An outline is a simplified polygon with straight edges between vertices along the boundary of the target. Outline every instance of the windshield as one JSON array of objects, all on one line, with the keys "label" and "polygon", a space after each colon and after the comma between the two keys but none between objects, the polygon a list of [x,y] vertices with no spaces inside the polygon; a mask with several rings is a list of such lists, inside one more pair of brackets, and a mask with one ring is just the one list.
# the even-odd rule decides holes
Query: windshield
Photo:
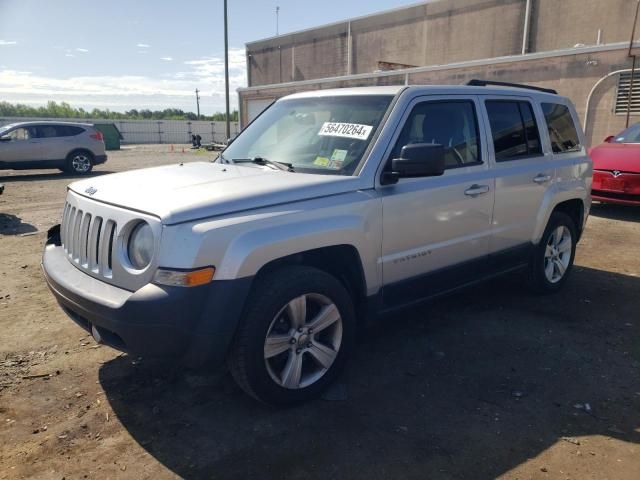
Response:
[{"label": "windshield", "polygon": [[0,126],[0,136],[4,135],[3,134],[14,126],[13,124],[7,124],[9,125]]},{"label": "windshield", "polygon": [[293,99],[276,102],[246,128],[222,154],[222,160],[230,162],[234,160],[262,158],[275,162],[290,164],[294,172],[323,173],[349,175],[353,174],[393,98],[389,95],[360,95],[358,96],[340,96]]},{"label": "windshield", "polygon": [[640,143],[640,122],[626,129],[612,139],[610,143]]}]

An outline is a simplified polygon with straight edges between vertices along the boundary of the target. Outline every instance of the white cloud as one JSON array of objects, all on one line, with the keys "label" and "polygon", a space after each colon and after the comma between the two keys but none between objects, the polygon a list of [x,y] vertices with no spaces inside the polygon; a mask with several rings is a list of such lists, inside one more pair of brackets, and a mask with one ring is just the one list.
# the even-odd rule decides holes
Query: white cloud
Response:
[{"label": "white cloud", "polygon": [[142,43],[138,43],[136,46],[136,47],[141,48],[150,48],[150,45]]},{"label": "white cloud", "polygon": [[0,46],[6,46],[13,45],[17,45],[18,42],[16,41],[9,41],[0,39]]},{"label": "white cloud", "polygon": [[[210,56],[185,62],[185,71],[165,74],[159,77],[153,77],[136,75],[90,76],[80,76],[60,78],[49,77],[38,74],[7,69],[0,69],[0,99],[15,103],[44,104],[50,100],[70,102],[72,105],[89,109],[96,107],[122,111],[133,108],[140,109],[147,108],[151,109],[180,108],[189,111],[195,111],[193,91],[197,88],[201,91],[201,109],[205,114],[224,110],[224,62],[222,58]],[[232,94],[232,109],[237,107],[236,89],[246,85],[244,49],[231,49],[229,57],[230,90]]]},{"label": "white cloud", "polygon": [[75,55],[70,53],[66,53],[65,56],[66,57],[75,57]]},{"label": "white cloud", "polygon": [[161,57],[160,60],[167,61],[173,61],[173,58],[171,57]]},{"label": "white cloud", "polygon": [[75,50],[78,52],[84,53],[88,53],[89,51],[88,49],[82,48],[76,48]]}]

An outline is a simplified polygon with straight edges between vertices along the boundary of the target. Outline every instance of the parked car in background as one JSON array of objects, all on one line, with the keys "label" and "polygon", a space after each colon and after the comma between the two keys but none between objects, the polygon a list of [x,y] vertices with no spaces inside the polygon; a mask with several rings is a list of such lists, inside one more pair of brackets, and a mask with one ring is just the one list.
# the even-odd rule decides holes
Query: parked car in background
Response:
[{"label": "parked car in background", "polygon": [[593,177],[592,193],[593,199],[603,202],[630,205],[640,205],[640,122],[614,136],[610,136],[605,139],[604,143],[590,150],[594,170]]},{"label": "parked car in background", "polygon": [[337,375],[364,329],[363,320],[371,314],[384,314],[512,270],[524,269],[535,291],[556,292],[566,283],[589,211],[592,167],[572,103],[553,91],[522,87],[493,87],[477,81],[473,86],[400,86],[311,91],[280,98],[251,123],[213,162],[194,162],[103,176],[70,184],[60,225],[50,230],[42,261],[46,281],[65,312],[98,341],[136,355],[170,357],[192,366],[213,366],[227,359],[235,379],[247,393],[267,403],[284,404],[316,397]]},{"label": "parked car in background", "polygon": [[37,121],[10,124],[0,127],[0,169],[13,169],[56,168],[68,173],[79,174],[85,174],[91,171],[94,165],[106,162],[107,158],[102,133],[94,128],[91,124],[63,122]]}]

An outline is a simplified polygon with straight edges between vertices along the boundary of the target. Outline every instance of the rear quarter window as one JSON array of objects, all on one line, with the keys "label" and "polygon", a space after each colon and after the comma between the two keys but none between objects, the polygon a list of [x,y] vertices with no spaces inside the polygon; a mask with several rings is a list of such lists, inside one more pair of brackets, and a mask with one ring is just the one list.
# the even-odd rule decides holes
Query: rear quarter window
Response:
[{"label": "rear quarter window", "polygon": [[80,127],[67,125],[59,125],[55,127],[59,137],[65,137],[74,136],[84,132],[84,129]]},{"label": "rear quarter window", "polygon": [[566,105],[551,103],[542,103],[541,105],[547,126],[553,153],[562,153],[575,151],[579,151],[581,147],[576,127],[569,109]]}]

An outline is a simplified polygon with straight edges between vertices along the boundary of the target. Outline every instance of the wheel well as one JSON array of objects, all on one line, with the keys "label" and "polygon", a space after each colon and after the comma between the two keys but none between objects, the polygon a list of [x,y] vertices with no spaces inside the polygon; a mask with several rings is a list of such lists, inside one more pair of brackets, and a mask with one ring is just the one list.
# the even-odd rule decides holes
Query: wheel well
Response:
[{"label": "wheel well", "polygon": [[72,155],[76,153],[81,152],[88,154],[93,161],[94,155],[90,150],[89,150],[85,148],[77,148],[68,153],[68,154],[66,158],[69,159]]},{"label": "wheel well", "polygon": [[257,277],[286,265],[304,265],[316,268],[332,275],[342,283],[353,298],[355,307],[358,312],[366,297],[366,283],[360,257],[355,247],[351,245],[336,245],[297,253],[271,261],[258,270]]},{"label": "wheel well", "polygon": [[583,201],[579,199],[573,199],[562,202],[555,206],[554,211],[562,212],[569,216],[573,220],[577,230],[579,239],[582,233],[583,228],[583,224],[584,206]]}]

